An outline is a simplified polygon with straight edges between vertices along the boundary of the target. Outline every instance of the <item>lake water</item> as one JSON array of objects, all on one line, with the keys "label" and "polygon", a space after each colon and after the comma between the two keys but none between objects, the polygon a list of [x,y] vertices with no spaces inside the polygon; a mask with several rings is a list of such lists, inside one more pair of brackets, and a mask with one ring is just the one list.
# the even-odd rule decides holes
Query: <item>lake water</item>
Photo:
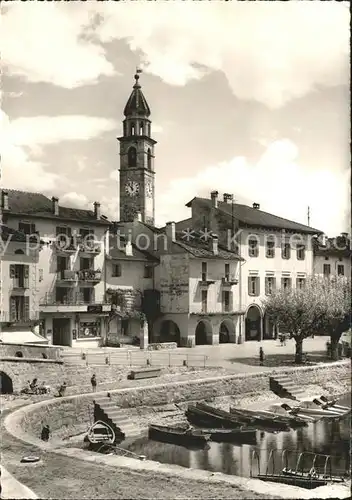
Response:
[{"label": "lake water", "polygon": [[[336,421],[322,420],[299,429],[275,434],[261,431],[257,431],[257,445],[238,445],[227,443],[218,443],[210,441],[204,450],[192,450],[180,446],[149,440],[146,436],[133,442],[119,445],[141,455],[145,455],[147,459],[164,463],[175,464],[185,467],[247,477],[250,477],[252,463],[252,474],[265,473],[270,451],[273,450],[273,458],[270,462],[269,474],[273,471],[278,472],[287,464],[282,462],[282,450],[287,449],[288,466],[294,469],[300,452],[312,452],[320,454],[331,455],[332,470],[335,474],[349,470],[350,444],[350,416],[342,420]],[[350,407],[350,394],[340,399],[339,404]],[[306,457],[306,467],[311,467],[312,457]],[[321,458],[316,464],[318,470],[324,464]],[[258,453],[253,460],[253,449]]]}]

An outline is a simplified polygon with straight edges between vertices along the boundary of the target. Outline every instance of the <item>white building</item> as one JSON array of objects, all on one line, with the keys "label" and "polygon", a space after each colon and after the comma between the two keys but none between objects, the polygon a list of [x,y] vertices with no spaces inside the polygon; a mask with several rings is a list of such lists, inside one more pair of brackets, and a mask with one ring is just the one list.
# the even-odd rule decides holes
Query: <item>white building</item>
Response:
[{"label": "white building", "polygon": [[[94,210],[90,211],[60,206],[57,198],[49,199],[42,194],[8,190],[3,190],[2,197],[3,221],[10,227],[26,235],[26,253],[40,248],[37,278],[32,294],[38,302],[43,333],[51,343],[69,346],[73,345],[92,346],[98,345],[101,336],[106,335],[107,318],[110,306],[106,305],[105,294],[106,282],[103,278],[105,269],[106,238],[110,223],[100,212],[100,203],[94,203]],[[28,241],[31,234],[32,242]]]}]

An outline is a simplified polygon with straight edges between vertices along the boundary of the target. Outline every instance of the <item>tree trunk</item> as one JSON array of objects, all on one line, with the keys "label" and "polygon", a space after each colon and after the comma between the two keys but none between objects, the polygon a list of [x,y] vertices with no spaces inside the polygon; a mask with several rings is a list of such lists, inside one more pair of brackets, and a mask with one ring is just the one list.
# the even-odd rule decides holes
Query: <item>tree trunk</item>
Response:
[{"label": "tree trunk", "polygon": [[335,337],[330,337],[331,349],[331,358],[333,361],[337,361],[339,357],[338,355],[338,351],[339,339],[333,338]]},{"label": "tree trunk", "polygon": [[296,343],[295,359],[295,363],[297,364],[301,364],[303,360],[303,339],[295,339]]}]

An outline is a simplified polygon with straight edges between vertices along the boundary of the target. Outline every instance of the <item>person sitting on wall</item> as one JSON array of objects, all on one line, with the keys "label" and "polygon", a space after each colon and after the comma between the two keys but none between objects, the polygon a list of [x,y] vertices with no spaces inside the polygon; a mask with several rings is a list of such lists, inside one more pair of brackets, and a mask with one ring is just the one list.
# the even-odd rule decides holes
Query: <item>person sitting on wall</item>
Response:
[{"label": "person sitting on wall", "polygon": [[31,391],[36,392],[38,388],[38,379],[36,378],[34,378],[30,384],[30,387]]},{"label": "person sitting on wall", "polygon": [[45,382],[42,382],[38,389],[40,394],[45,394],[50,393],[51,389],[50,386],[45,384]]},{"label": "person sitting on wall", "polygon": [[59,397],[63,397],[66,391],[66,386],[67,388],[66,382],[63,382],[63,383],[60,387],[58,391],[58,395]]}]

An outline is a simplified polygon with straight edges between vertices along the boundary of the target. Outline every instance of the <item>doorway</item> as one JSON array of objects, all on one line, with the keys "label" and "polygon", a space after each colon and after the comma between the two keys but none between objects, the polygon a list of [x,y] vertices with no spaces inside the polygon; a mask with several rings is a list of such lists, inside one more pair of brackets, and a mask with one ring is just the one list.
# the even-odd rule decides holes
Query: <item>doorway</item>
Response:
[{"label": "doorway", "polygon": [[56,345],[68,346],[72,346],[72,342],[71,331],[70,326],[71,322],[69,318],[53,318],[53,344]]}]

